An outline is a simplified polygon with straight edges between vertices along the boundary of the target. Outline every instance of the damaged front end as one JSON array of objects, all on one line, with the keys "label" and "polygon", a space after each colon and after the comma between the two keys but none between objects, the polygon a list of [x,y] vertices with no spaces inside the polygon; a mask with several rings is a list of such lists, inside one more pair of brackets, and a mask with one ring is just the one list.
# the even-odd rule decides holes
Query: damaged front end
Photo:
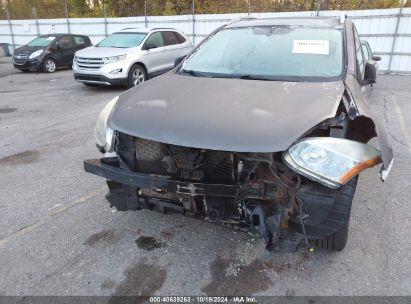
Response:
[{"label": "damaged front end", "polygon": [[[117,132],[114,139],[116,156],[97,160],[86,160],[84,163],[86,171],[106,178],[110,193],[106,196],[111,205],[121,211],[147,209],[168,213],[176,212],[198,218],[230,228],[247,232],[257,237],[265,238],[268,249],[276,249],[284,240],[296,248],[303,240],[308,245],[308,239],[321,239],[343,229],[346,221],[347,211],[351,204],[342,205],[336,204],[337,198],[346,192],[347,186],[331,187],[325,183],[321,184],[312,180],[307,172],[297,170],[291,166],[286,153],[252,153],[219,151],[178,146],[148,140]],[[311,151],[311,156],[319,158],[318,151]],[[354,184],[355,189],[356,178],[343,183]]]}]

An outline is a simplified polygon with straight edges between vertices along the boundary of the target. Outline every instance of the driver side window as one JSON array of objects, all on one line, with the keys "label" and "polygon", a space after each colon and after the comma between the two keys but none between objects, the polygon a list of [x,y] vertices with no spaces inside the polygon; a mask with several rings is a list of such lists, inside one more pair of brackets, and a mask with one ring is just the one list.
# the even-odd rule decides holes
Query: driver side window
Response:
[{"label": "driver side window", "polygon": [[147,39],[145,43],[145,45],[151,44],[155,44],[157,48],[158,47],[162,47],[164,46],[164,42],[163,37],[161,33],[162,32],[154,32],[156,33],[152,33]]}]

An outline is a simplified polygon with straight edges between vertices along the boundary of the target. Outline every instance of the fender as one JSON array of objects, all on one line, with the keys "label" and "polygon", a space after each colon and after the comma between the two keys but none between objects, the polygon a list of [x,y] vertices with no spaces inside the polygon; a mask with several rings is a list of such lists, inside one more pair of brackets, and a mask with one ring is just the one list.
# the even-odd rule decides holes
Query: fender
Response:
[{"label": "fender", "polygon": [[348,73],[344,82],[346,86],[345,96],[346,98],[344,104],[350,119],[355,123],[350,123],[355,129],[360,130],[366,136],[365,141],[369,141],[372,137],[377,137],[383,163],[381,167],[380,176],[383,181],[386,179],[393,164],[393,150],[388,138],[386,128],[384,127],[370,110],[366,98],[361,91],[361,88],[358,82],[352,74]]}]

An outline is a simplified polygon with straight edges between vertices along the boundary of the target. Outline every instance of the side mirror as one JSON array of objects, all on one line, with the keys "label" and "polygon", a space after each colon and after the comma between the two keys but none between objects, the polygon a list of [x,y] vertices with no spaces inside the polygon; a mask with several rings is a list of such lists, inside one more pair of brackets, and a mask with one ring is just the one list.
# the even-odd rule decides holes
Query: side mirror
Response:
[{"label": "side mirror", "polygon": [[147,43],[146,42],[145,49],[146,50],[154,49],[158,47],[155,43],[149,43],[151,42]]},{"label": "side mirror", "polygon": [[187,57],[185,56],[181,56],[183,57],[179,57],[175,59],[174,63],[174,67],[176,67]]},{"label": "side mirror", "polygon": [[377,73],[376,66],[373,64],[369,62],[367,62],[365,67],[364,80],[363,79],[362,85],[367,85],[372,84],[376,82]]},{"label": "side mirror", "polygon": [[376,61],[380,61],[381,59],[381,57],[379,56],[372,56],[372,60]]}]

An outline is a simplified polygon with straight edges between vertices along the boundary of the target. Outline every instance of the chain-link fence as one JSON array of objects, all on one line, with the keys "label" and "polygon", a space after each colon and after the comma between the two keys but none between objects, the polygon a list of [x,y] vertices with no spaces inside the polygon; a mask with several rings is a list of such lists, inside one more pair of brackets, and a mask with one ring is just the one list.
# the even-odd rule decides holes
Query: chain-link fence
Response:
[{"label": "chain-link fence", "polygon": [[6,20],[0,20],[0,43],[6,44],[9,51],[13,53],[15,48],[24,45],[40,34],[63,33],[83,34],[89,36],[94,44],[100,41],[109,34],[127,27],[173,27],[185,32],[195,45],[216,28],[235,18],[246,16],[258,17],[309,16],[326,16],[331,15],[340,16],[343,11],[356,23],[361,38],[369,42],[375,54],[381,56],[380,71],[411,73],[411,53],[409,47],[411,41],[411,1],[397,0],[223,0],[210,0],[0,0],[0,7],[3,11],[2,17]]}]

